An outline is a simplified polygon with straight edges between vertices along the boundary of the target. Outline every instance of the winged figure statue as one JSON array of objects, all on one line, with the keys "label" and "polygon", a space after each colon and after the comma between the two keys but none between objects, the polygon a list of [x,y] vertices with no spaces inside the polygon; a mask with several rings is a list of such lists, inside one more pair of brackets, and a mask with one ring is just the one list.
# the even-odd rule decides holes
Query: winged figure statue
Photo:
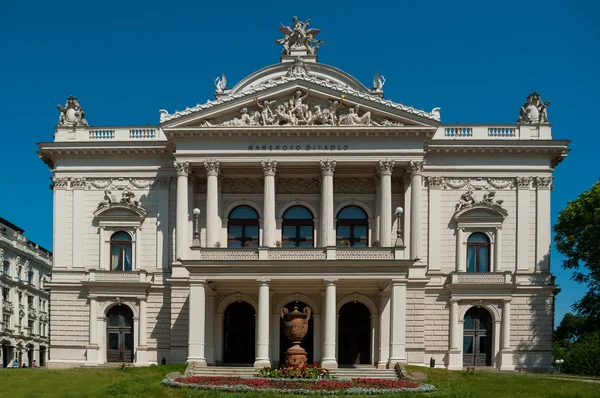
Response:
[{"label": "winged figure statue", "polygon": [[386,80],[384,76],[379,74],[381,73],[379,72],[377,72],[373,80],[373,87],[375,90],[375,92],[380,92],[384,91],[382,89],[384,85]]},{"label": "winged figure statue", "polygon": [[304,47],[309,55],[313,55],[317,52],[319,44],[326,44],[322,41],[315,39],[316,35],[322,31],[320,29],[310,28],[309,30],[310,19],[308,19],[304,22],[300,21],[296,16],[293,16],[293,26],[287,26],[280,22],[281,26],[279,29],[281,33],[283,33],[285,37],[275,41],[283,46],[282,54],[286,55],[290,55],[291,49]]},{"label": "winged figure statue", "polygon": [[226,77],[224,73],[223,72],[221,77],[217,77],[214,82],[215,88],[217,93],[223,93],[226,87],[227,81]]}]

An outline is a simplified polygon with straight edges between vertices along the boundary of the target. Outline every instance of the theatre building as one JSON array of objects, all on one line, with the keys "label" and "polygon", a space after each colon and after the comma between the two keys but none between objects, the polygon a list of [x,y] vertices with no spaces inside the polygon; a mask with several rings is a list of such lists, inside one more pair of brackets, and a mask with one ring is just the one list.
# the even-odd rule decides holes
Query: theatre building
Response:
[{"label": "theatre building", "polygon": [[437,365],[459,370],[464,366],[488,366],[504,370],[548,368],[551,361],[555,283],[549,268],[550,232],[550,203],[553,170],[568,153],[568,141],[554,140],[546,108],[538,93],[530,94],[521,108],[506,109],[505,118],[516,124],[442,125],[440,108],[427,112],[384,98],[384,78],[377,73],[370,88],[339,68],[317,62],[318,41],[308,23],[296,22],[283,30],[281,61],[250,74],[235,85],[228,86],[224,75],[215,81],[215,100],[173,112],[160,110],[160,124],[153,126],[89,126],[79,100],[70,96],[61,111],[53,142],[39,143],[39,156],[52,169],[54,204],[54,264],[50,283],[50,367],[94,366],[114,362],[139,365],[193,362],[197,367],[224,364],[275,365],[283,361],[289,343],[282,330],[281,308],[311,308],[308,334],[302,342],[310,360],[328,368],[360,364],[387,369],[397,363],[428,364],[433,357]]}]

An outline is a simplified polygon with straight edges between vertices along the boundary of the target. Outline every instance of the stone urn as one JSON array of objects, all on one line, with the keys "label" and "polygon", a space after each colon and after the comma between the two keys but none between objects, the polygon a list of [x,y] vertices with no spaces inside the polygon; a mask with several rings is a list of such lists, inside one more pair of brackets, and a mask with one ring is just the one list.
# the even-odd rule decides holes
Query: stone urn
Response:
[{"label": "stone urn", "polygon": [[306,335],[308,331],[308,323],[311,315],[311,311],[310,307],[304,307],[303,312],[298,311],[297,306],[290,312],[285,306],[281,311],[281,316],[284,323],[284,332],[287,338],[291,341],[292,345],[286,352],[286,367],[298,366],[300,367],[306,365],[307,359],[307,353],[300,345],[301,341]]}]

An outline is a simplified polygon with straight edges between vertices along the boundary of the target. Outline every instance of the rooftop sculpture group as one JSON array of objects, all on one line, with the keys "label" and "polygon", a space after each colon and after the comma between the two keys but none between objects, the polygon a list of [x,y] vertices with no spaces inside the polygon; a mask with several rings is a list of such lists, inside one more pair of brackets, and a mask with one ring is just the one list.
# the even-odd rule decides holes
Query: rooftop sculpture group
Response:
[{"label": "rooftop sculpture group", "polygon": [[[355,126],[359,125],[366,126],[387,126],[402,125],[385,120],[380,123],[373,121],[369,111],[359,115],[360,105],[352,107],[342,104],[340,100],[328,100],[328,105],[321,105],[308,101],[309,91],[296,90],[291,97],[275,106],[275,100],[263,100],[255,99],[257,110],[242,109],[240,116],[218,124],[205,120],[202,125],[206,127],[223,126],[247,126],[306,125]],[[342,113],[342,109],[348,110]]]},{"label": "rooftop sculpture group", "polygon": [[526,102],[521,106],[520,110],[520,114],[517,123],[535,124],[540,123],[548,123],[547,108],[551,102],[549,101],[543,102],[541,99],[540,94],[536,92],[529,94]]},{"label": "rooftop sculpture group", "polygon": [[56,106],[60,112],[59,122],[58,126],[88,126],[88,122],[85,118],[85,112],[81,107],[78,99],[70,95],[67,99],[64,109],[60,104]]},{"label": "rooftop sculpture group", "polygon": [[296,16],[293,16],[293,26],[286,26],[280,22],[281,26],[279,29],[285,36],[284,38],[276,40],[276,43],[283,45],[282,55],[291,55],[292,50],[305,48],[307,55],[315,55],[317,52],[320,44],[326,44],[322,41],[313,38],[321,31],[318,29],[308,28],[311,19],[308,19],[304,22],[300,21]]}]

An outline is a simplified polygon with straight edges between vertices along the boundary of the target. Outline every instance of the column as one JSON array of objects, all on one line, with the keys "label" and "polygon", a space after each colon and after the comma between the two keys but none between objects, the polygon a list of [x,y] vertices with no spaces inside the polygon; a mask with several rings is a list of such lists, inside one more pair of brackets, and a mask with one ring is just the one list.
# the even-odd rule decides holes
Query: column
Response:
[{"label": "column", "polygon": [[73,189],[73,202],[72,207],[73,211],[72,216],[72,267],[77,268],[84,268],[84,232],[85,226],[84,222],[85,208],[85,178],[72,178],[71,186]]},{"label": "column", "polygon": [[68,179],[66,178],[53,177],[53,185],[54,197],[53,206],[54,210],[53,225],[53,268],[62,268],[66,267],[66,204]]},{"label": "column", "polygon": [[261,279],[259,281],[258,303],[257,329],[257,355],[254,366],[258,368],[267,367],[271,366],[269,355],[269,318],[270,312],[269,307],[270,293],[269,288],[270,284],[270,280]]},{"label": "column", "polygon": [[410,240],[410,255],[411,259],[420,259],[420,246],[419,248],[420,234],[421,201],[422,179],[422,172],[425,161],[409,161],[409,166],[411,170],[411,212],[410,217],[411,221]]},{"label": "column", "polygon": [[[168,254],[169,250],[169,190],[171,177],[158,177],[155,181],[157,188],[157,209],[156,254],[156,268],[165,270],[169,269],[170,262]],[[100,241],[104,244],[104,240]]]},{"label": "column", "polygon": [[176,213],[176,260],[187,257],[188,246],[188,216],[189,212],[188,205],[188,184],[189,162],[173,162],[177,172],[177,190]]},{"label": "column", "polygon": [[510,326],[511,309],[510,300],[503,300],[502,317],[502,327],[501,350],[501,363],[500,370],[514,370],[513,359],[513,353],[512,353],[510,340],[511,340],[510,332],[511,324]]},{"label": "column", "polygon": [[466,272],[465,250],[464,243],[464,232],[463,228],[459,227],[456,230],[456,271],[461,272]]},{"label": "column", "polygon": [[89,298],[89,305],[90,309],[89,314],[89,343],[87,347],[87,361],[86,361],[88,365],[98,365],[98,352],[99,348],[98,345],[97,332],[98,328],[97,321],[97,298]]},{"label": "column", "polygon": [[277,166],[277,162],[273,160],[268,160],[266,161],[261,161],[264,175],[264,194],[263,217],[263,241],[261,246],[270,247],[275,247],[276,235],[275,200],[275,177]]},{"label": "column", "polygon": [[195,362],[197,366],[206,366],[205,351],[206,299],[205,284],[205,280],[198,280],[190,279],[189,304],[189,310],[188,353],[187,362]]},{"label": "column", "polygon": [[490,271],[493,272],[498,272],[502,271],[501,262],[501,255],[502,251],[501,246],[501,227],[497,227],[495,230],[495,234],[494,257],[494,262]]},{"label": "column", "polygon": [[207,170],[207,174],[206,219],[206,246],[210,248],[214,247],[216,242],[220,242],[221,238],[221,227],[218,214],[218,204],[219,200],[218,196],[218,178],[220,170],[220,165],[218,161],[212,160],[203,162]]},{"label": "column", "polygon": [[391,288],[391,305],[390,309],[391,313],[390,332],[390,367],[392,367],[399,362],[406,363],[405,335],[406,321],[406,282],[392,281]]},{"label": "column", "polygon": [[380,222],[380,243],[381,247],[388,247],[392,246],[392,200],[391,177],[395,161],[387,159],[379,161],[380,185],[380,209],[381,213]]},{"label": "column", "polygon": [[449,358],[448,369],[453,370],[458,370],[462,369],[462,352],[461,348],[462,330],[462,323],[459,322],[458,305],[458,299],[450,299],[450,321],[449,330],[450,334],[449,339]]},{"label": "column", "polygon": [[335,246],[335,240],[332,239],[335,227],[334,223],[333,192],[333,176],[336,164],[335,160],[326,159],[328,160],[320,160],[320,166],[322,175],[321,210],[321,246]]},{"label": "column", "polygon": [[141,365],[148,364],[147,347],[147,302],[145,298],[139,300],[139,327],[138,344],[136,358],[136,364]]},{"label": "column", "polygon": [[324,350],[322,362],[322,367],[330,369],[338,367],[336,356],[336,337],[337,319],[336,296],[336,284],[337,280],[325,280],[326,289],[325,296],[325,315],[324,342]]},{"label": "column", "polygon": [[374,180],[376,188],[376,197],[375,220],[375,225],[373,241],[379,241],[381,244],[381,238],[380,234],[381,230],[381,186],[380,179],[379,175],[375,175]]},{"label": "column", "polygon": [[380,304],[381,312],[379,322],[380,320],[379,335],[379,360],[376,367],[386,369],[389,360],[390,338],[390,305],[391,307],[390,296],[387,292],[380,292]]}]

